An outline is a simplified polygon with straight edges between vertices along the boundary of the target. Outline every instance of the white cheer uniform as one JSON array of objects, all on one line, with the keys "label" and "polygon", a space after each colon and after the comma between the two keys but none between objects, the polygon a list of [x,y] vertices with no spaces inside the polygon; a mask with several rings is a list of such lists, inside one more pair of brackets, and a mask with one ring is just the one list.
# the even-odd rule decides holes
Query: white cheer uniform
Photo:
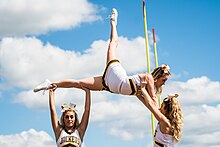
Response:
[{"label": "white cheer uniform", "polygon": [[158,124],[155,131],[154,140],[154,147],[174,147],[174,137],[171,135],[162,133],[160,130],[159,124]]},{"label": "white cheer uniform", "polygon": [[81,147],[81,142],[82,142],[81,140],[78,132],[77,129],[72,133],[71,134],[67,133],[64,129],[61,131],[61,133],[58,140],[57,141],[57,147]]}]

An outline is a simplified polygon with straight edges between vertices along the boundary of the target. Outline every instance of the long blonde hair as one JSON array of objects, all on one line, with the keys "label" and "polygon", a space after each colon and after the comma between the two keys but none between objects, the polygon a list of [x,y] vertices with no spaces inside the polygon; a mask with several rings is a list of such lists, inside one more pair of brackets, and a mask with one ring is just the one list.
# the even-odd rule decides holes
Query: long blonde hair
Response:
[{"label": "long blonde hair", "polygon": [[170,98],[169,102],[165,104],[166,117],[170,120],[171,128],[172,126],[172,131],[174,138],[175,142],[179,143],[182,134],[183,120],[183,115],[182,110],[179,103],[177,99],[177,96],[174,96]]}]

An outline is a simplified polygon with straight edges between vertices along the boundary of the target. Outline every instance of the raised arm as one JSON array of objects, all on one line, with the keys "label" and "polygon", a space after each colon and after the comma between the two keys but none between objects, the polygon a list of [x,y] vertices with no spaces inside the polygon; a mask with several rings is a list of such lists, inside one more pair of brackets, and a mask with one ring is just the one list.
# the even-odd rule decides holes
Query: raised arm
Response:
[{"label": "raised arm", "polygon": [[155,93],[154,86],[154,80],[152,75],[147,73],[143,73],[145,74],[139,74],[139,76],[142,84],[143,80],[145,83],[144,82],[145,88],[146,88],[149,95],[153,101],[156,106],[158,106],[157,98]]},{"label": "raised arm", "polygon": [[61,130],[61,128],[59,124],[58,117],[56,111],[54,96],[54,90],[56,89],[50,89],[49,92],[49,103],[50,111],[52,126],[56,139],[56,141],[58,140]]},{"label": "raised arm", "polygon": [[88,125],[90,112],[91,98],[90,90],[86,88],[82,87],[83,90],[85,91],[86,95],[84,110],[84,112],[82,118],[82,119],[78,128],[78,130],[81,140],[83,140],[84,135],[86,131]]},{"label": "raised arm", "polygon": [[143,81],[140,91],[141,89],[141,96],[138,96],[138,97],[147,108],[154,114],[155,118],[159,121],[161,125],[165,127],[169,127],[170,126],[170,122],[169,121],[166,117],[166,116],[162,114],[160,110],[156,107],[158,106],[155,106],[153,101],[149,95],[145,88],[146,87],[142,85],[146,84]]}]

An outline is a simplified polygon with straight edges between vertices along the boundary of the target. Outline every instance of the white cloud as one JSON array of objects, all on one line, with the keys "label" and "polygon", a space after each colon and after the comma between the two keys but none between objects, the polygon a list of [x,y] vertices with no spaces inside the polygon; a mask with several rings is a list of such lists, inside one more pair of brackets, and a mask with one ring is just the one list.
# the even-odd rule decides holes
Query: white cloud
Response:
[{"label": "white cloud", "polygon": [[65,0],[65,2],[58,0],[24,0],[20,1],[14,0],[0,0],[0,37],[9,36],[18,36],[31,34],[35,35],[45,33],[52,30],[60,30],[72,28],[78,26],[83,23],[97,21],[95,20],[102,19],[97,15],[98,11],[99,7],[86,0]]},{"label": "white cloud", "polygon": [[196,143],[196,146],[203,147],[208,147],[206,146],[213,147],[218,147],[220,143],[219,138],[218,140],[220,133],[220,131],[216,131],[212,133],[208,132],[203,134],[199,133],[191,134],[192,135],[187,134],[184,136],[185,142],[184,140],[184,144],[183,146],[185,147],[186,146],[188,147],[195,146]]},{"label": "white cloud", "polygon": [[[125,96],[113,94],[110,94],[115,96],[108,96],[108,101],[96,102],[98,103],[93,104],[93,108],[91,118],[93,122],[97,122],[106,132],[107,133],[124,140],[133,140],[139,138],[143,138],[147,131],[145,130],[147,122],[148,122],[147,117],[149,120],[150,116],[148,110],[140,103],[136,97],[132,96]],[[138,134],[134,132],[138,130]],[[150,129],[150,124],[149,127]]]},{"label": "white cloud", "polygon": [[[194,107],[196,106],[190,107],[187,108],[189,109],[184,110],[186,114],[188,114],[186,118],[185,117],[185,121],[187,124],[191,124],[188,128],[187,126],[187,131],[194,131],[197,133],[202,133],[206,132],[219,130],[220,132],[220,126],[217,124],[220,122],[220,118],[218,116],[216,119],[216,117],[220,111],[220,104],[219,104],[216,106],[201,105],[200,107]],[[202,121],[202,127],[200,124]],[[210,122],[212,122],[212,125],[210,125]],[[208,115],[208,120],[207,118]]]},{"label": "white cloud", "polygon": [[15,87],[26,88],[36,85],[44,79],[46,78],[53,79],[61,79],[65,77],[79,77],[81,71],[77,70],[83,65],[88,64],[88,62],[82,60],[87,57],[91,54],[81,54],[78,52],[61,50],[61,49],[51,45],[50,44],[44,45],[38,39],[34,38],[18,38],[20,39],[12,38],[4,38],[1,43],[1,63],[0,61],[1,67],[1,74],[3,78],[7,79],[7,84]]},{"label": "white cloud", "polygon": [[202,76],[204,77],[199,77],[190,79],[185,82],[181,82],[177,81],[168,82],[167,86],[164,87],[164,94],[173,93],[178,93],[180,94],[179,99],[180,97],[180,102],[184,105],[189,105],[206,104],[210,104],[215,103],[220,101],[220,96],[219,98],[220,93],[219,88],[220,90],[220,82],[216,81],[211,81],[208,77]]},{"label": "white cloud", "polygon": [[196,106],[189,107],[184,110],[185,112],[184,124],[183,135],[181,143],[182,145],[180,146],[196,146],[204,147],[209,146],[215,147],[213,146],[219,146],[220,142],[218,138],[219,138],[220,132],[220,125],[219,127],[220,118],[218,117],[220,110],[220,106],[219,104],[216,106],[210,106],[204,105],[197,107],[199,106],[194,107]]},{"label": "white cloud", "polygon": [[[68,70],[71,70],[75,62],[70,62],[73,57],[76,61],[80,53],[65,51],[60,49],[49,44],[44,46],[41,41],[35,38],[4,38],[1,43],[0,49],[1,53],[1,60],[0,58],[1,69],[0,73],[2,78],[6,79],[8,86],[12,86],[22,88],[29,88],[43,79],[47,77],[62,77],[59,75],[68,75],[72,73]],[[66,71],[65,74],[61,71]]]},{"label": "white cloud", "polygon": [[38,147],[43,146],[52,147],[56,146],[55,142],[46,132],[42,131],[37,132],[36,130],[32,129],[31,129],[27,131],[24,131],[18,134],[4,135],[0,135],[0,146],[5,147],[11,147],[13,143],[13,147]]}]

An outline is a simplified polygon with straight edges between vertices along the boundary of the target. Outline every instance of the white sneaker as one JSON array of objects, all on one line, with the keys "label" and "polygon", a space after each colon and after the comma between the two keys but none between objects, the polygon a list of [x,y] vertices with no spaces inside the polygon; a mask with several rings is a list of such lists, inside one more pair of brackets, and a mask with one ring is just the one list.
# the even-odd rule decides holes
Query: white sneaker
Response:
[{"label": "white sneaker", "polygon": [[117,26],[117,21],[118,13],[116,9],[114,8],[113,7],[112,12],[110,18],[111,21],[114,21]]},{"label": "white sneaker", "polygon": [[45,90],[43,91],[48,90],[50,89],[50,85],[53,83],[47,79],[42,83],[40,84],[35,88],[34,87],[33,92],[38,92],[42,90]]}]

